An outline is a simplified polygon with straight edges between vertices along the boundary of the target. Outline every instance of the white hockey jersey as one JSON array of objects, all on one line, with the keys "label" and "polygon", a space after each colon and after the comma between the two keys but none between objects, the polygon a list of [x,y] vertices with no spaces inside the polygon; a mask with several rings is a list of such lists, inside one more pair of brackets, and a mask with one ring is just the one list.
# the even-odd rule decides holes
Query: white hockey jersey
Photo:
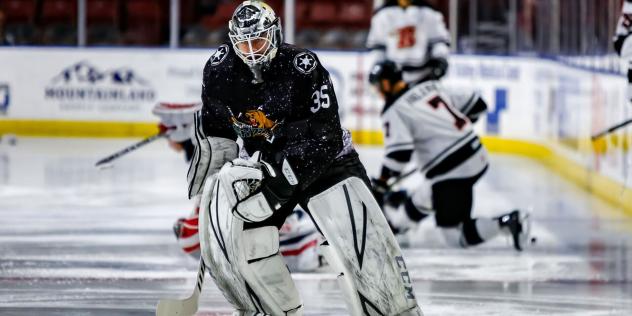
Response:
[{"label": "white hockey jersey", "polygon": [[418,81],[424,75],[420,68],[430,57],[440,58],[447,58],[449,53],[449,45],[450,37],[444,21],[442,14],[426,6],[413,5],[403,8],[395,4],[389,5],[387,4],[376,11],[371,21],[371,25],[367,41],[367,47],[378,54],[377,60],[387,59],[391,60],[402,66],[404,80],[410,83]]},{"label": "white hockey jersey", "polygon": [[614,43],[615,49],[620,56],[625,57],[632,57],[632,41],[628,41],[629,35],[632,34],[632,0],[626,0],[623,4],[622,8],[622,12],[617,24],[616,30],[614,38]]},{"label": "white hockey jersey", "polygon": [[473,131],[471,122],[455,108],[449,95],[437,81],[428,81],[412,87],[393,103],[386,106],[382,115],[385,134],[385,154],[384,167],[400,173],[405,166],[410,156],[401,153],[413,152],[418,164],[427,179],[436,181],[449,178],[463,178],[473,176],[482,171],[487,165],[487,154],[478,137]]}]

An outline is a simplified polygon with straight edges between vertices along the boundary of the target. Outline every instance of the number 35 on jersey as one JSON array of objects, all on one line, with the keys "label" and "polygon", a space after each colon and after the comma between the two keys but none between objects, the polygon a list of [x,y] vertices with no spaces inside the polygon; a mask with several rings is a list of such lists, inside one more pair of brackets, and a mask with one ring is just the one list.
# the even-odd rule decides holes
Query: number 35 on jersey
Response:
[{"label": "number 35 on jersey", "polygon": [[310,109],[312,113],[316,113],[317,112],[322,108],[326,109],[330,107],[330,100],[328,92],[328,86],[326,85],[322,85],[319,90],[315,90],[312,95],[312,98],[313,104]]}]

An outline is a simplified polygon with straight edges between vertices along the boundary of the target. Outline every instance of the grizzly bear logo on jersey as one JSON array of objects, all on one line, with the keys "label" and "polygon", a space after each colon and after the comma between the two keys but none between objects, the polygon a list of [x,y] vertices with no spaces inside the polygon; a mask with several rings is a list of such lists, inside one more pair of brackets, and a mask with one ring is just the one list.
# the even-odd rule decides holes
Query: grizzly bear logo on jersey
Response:
[{"label": "grizzly bear logo on jersey", "polygon": [[272,129],[276,126],[276,122],[271,121],[262,111],[258,110],[250,110],[245,113],[245,116],[251,126],[255,127],[268,129]]},{"label": "grizzly bear logo on jersey", "polygon": [[255,110],[248,110],[243,115],[240,113],[237,118],[233,116],[231,119],[234,129],[238,136],[244,138],[263,137],[271,143],[274,138],[274,132],[278,125],[277,121],[271,121],[261,109]]}]

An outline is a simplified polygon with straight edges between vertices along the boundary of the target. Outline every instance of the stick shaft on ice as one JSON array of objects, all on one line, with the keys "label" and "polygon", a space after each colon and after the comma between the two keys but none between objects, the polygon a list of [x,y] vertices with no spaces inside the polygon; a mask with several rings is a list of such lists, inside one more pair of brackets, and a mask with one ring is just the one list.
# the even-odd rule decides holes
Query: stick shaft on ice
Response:
[{"label": "stick shaft on ice", "polygon": [[107,164],[116,159],[147,144],[165,136],[166,136],[166,132],[162,132],[155,135],[146,138],[115,153],[98,161],[94,166],[97,167]]}]

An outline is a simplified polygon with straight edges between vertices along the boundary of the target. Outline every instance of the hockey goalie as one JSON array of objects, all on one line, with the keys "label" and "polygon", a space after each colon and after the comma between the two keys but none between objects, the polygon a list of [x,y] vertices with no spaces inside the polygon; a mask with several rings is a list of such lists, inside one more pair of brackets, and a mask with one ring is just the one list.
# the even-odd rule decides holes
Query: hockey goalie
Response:
[{"label": "hockey goalie", "polygon": [[[199,231],[203,262],[218,287],[239,315],[302,315],[303,305],[293,281],[279,251],[279,229],[298,203],[308,214],[325,240],[318,246],[338,277],[351,315],[421,315],[412,286],[412,282],[399,246],[370,190],[370,180],[351,143],[349,133],[340,126],[337,99],[329,74],[313,52],[283,43],[280,20],[268,5],[260,1],[245,1],[235,11],[229,23],[230,42],[219,47],[206,64],[203,78],[202,109],[194,119],[194,142],[196,149],[188,173],[190,197],[202,193]],[[238,158],[237,139],[242,140],[250,159]]]}]

